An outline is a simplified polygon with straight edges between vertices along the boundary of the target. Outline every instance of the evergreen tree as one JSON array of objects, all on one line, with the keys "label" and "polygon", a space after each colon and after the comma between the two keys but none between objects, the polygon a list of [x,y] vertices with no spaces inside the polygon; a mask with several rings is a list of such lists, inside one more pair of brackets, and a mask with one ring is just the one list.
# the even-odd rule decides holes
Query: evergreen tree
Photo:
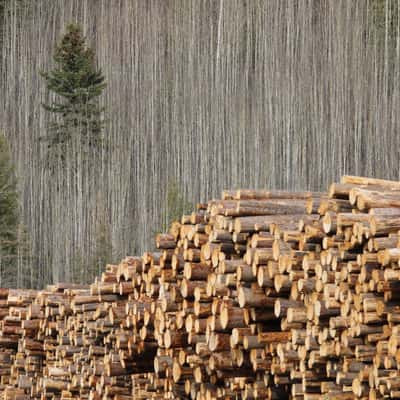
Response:
[{"label": "evergreen tree", "polygon": [[176,181],[172,179],[169,183],[167,192],[166,197],[166,208],[165,212],[164,223],[161,230],[165,232],[168,230],[172,222],[176,221],[180,221],[182,215],[190,213],[194,208],[193,204],[188,201],[182,193]]},{"label": "evergreen tree", "polygon": [[77,139],[85,151],[98,149],[102,142],[102,133],[103,121],[102,117],[103,109],[99,106],[98,99],[106,85],[101,70],[96,67],[94,51],[86,46],[81,28],[76,24],[67,25],[67,31],[56,48],[54,56],[56,68],[49,72],[41,72],[50,91],[58,95],[58,100],[48,104],[43,104],[44,108],[56,115],[56,122],[52,124],[48,135],[42,139],[47,141],[49,150],[56,148],[62,152],[58,154],[64,155],[74,136],[78,135]]},{"label": "evergreen tree", "polygon": [[[47,136],[41,139],[48,143],[47,166],[50,171],[48,185],[48,208],[53,229],[57,229],[57,225],[67,225],[72,218],[75,225],[72,230],[62,232],[59,236],[54,239],[56,243],[62,243],[64,239],[69,241],[68,259],[61,270],[59,266],[58,254],[52,259],[52,280],[90,281],[99,270],[99,264],[109,256],[111,239],[98,210],[98,204],[107,194],[103,192],[101,185],[106,157],[103,135],[103,109],[99,104],[99,97],[106,86],[104,77],[100,69],[96,66],[94,51],[86,45],[86,41],[79,26],[71,23],[56,47],[54,55],[55,69],[40,73],[46,82],[47,88],[53,95],[54,101],[49,104],[43,104],[45,109],[53,114],[54,119]],[[87,234],[92,239],[90,244],[82,245],[82,239],[76,240],[75,234],[81,238]],[[64,204],[62,212],[54,206],[56,204]],[[94,231],[93,235],[87,233]]]},{"label": "evergreen tree", "polygon": [[21,260],[20,256],[25,245],[20,240],[22,236],[22,231],[19,222],[19,210],[17,184],[13,165],[11,159],[8,143],[4,135],[0,135],[0,286],[15,286],[22,283],[17,281],[22,279],[19,273],[20,269],[18,264]]}]

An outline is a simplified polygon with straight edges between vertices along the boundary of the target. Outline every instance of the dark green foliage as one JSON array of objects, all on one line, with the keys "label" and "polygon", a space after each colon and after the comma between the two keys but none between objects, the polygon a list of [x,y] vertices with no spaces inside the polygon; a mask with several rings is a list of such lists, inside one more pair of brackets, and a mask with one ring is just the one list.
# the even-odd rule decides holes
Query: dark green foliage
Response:
[{"label": "dark green foliage", "polygon": [[48,143],[49,150],[58,147],[62,155],[76,136],[84,151],[98,149],[102,142],[101,130],[103,125],[102,114],[103,110],[98,103],[98,99],[106,85],[105,80],[100,69],[96,68],[93,49],[87,47],[80,27],[75,24],[69,24],[66,33],[56,48],[54,56],[56,68],[49,72],[41,72],[41,75],[45,78],[48,90],[58,95],[58,99],[50,104],[43,104],[44,108],[57,116],[56,122],[51,125],[49,135],[44,138]]},{"label": "dark green foliage", "polygon": [[[84,271],[85,277],[87,282],[92,282],[104,269],[106,264],[112,262],[112,245],[111,228],[109,220],[109,216],[104,206],[102,208],[100,205],[97,214],[97,223],[94,236],[94,242],[91,247],[91,253],[86,262],[80,269]],[[96,201],[101,204],[100,200]]]},{"label": "dark green foliage", "polygon": [[93,272],[91,278],[92,278],[98,275],[103,271],[106,264],[112,261],[112,250],[111,229],[110,225],[106,222],[102,222],[97,226],[96,237],[96,241],[94,247],[94,254],[92,257],[92,263],[91,261]]},{"label": "dark green foliage", "polygon": [[102,222],[97,226],[95,238],[95,242],[93,245],[93,253],[89,256],[78,251],[72,261],[71,276],[70,278],[72,282],[79,283],[91,283],[95,278],[103,272],[106,264],[112,262],[112,253],[111,230],[109,224]]},{"label": "dark green foliage", "polygon": [[17,184],[13,165],[11,159],[8,143],[4,135],[0,135],[0,281],[0,286],[15,286],[20,282],[16,282],[17,270],[24,263],[27,252],[27,244],[26,235],[23,228],[19,223],[19,210]]},{"label": "dark green foliage", "polygon": [[0,135],[0,225],[1,247],[4,249],[15,246],[12,244],[15,240],[18,221],[18,197],[16,183],[16,179],[14,173],[14,169],[12,165],[8,144],[6,138],[2,135]]},{"label": "dark green foliage", "polygon": [[168,186],[166,202],[166,209],[164,223],[162,231],[166,232],[172,222],[176,221],[180,221],[182,215],[190,213],[193,209],[193,205],[186,199],[179,187],[176,181],[173,180]]},{"label": "dark green foliage", "polygon": [[393,64],[396,53],[396,45],[399,34],[398,17],[399,19],[399,4],[397,0],[371,0],[370,5],[370,19],[373,30],[373,37],[375,45],[387,54],[388,60],[390,64]]},{"label": "dark green foliage", "polygon": [[2,24],[3,22],[2,20],[4,16],[4,12],[6,4],[6,0],[0,0],[0,20]]},{"label": "dark green foliage", "polygon": [[384,36],[387,31],[389,39],[392,40],[397,36],[397,29],[398,19],[399,5],[397,0],[371,0],[370,5],[370,9],[372,20],[374,26],[377,30],[379,35]]}]

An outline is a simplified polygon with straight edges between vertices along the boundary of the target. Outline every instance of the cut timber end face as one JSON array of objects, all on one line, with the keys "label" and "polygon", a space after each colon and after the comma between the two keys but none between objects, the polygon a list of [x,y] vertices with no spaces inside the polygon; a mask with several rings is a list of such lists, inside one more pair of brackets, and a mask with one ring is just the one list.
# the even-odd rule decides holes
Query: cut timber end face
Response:
[{"label": "cut timber end face", "polygon": [[215,399],[233,400],[242,399],[336,399],[399,398],[400,389],[400,308],[397,304],[400,300],[400,183],[361,177],[344,177],[341,183],[332,184],[327,193],[252,190],[226,191],[222,198],[200,205],[196,211],[173,224],[169,233],[156,236],[157,252],[147,252],[141,257],[127,257],[118,265],[108,265],[104,273],[90,285],[53,285],[41,291],[0,289],[0,395],[10,399],[47,398],[56,400],[89,399]]}]

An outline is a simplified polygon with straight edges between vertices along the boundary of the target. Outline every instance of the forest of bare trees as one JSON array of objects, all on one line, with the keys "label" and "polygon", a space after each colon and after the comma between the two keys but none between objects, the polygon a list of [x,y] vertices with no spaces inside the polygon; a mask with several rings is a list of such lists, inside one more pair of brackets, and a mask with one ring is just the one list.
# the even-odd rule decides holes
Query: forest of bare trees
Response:
[{"label": "forest of bare trees", "polygon": [[[31,269],[18,268],[12,285],[40,287],[49,282],[67,280],[87,280],[101,269],[100,260],[116,260],[150,247],[153,226],[163,226],[169,212],[167,183],[175,182],[183,202],[195,203],[217,195],[223,188],[262,187],[318,190],[345,173],[399,179],[400,67],[398,0],[174,0],[2,0],[0,4],[2,16],[0,48],[0,128],[9,140],[17,175],[22,221],[29,237]],[[107,81],[107,86],[99,101],[105,109],[105,147],[89,180],[78,162],[74,183],[60,191],[57,184],[64,176],[53,177],[45,166],[46,144],[39,140],[48,130],[50,116],[40,105],[52,99],[39,72],[53,68],[53,53],[57,42],[71,21],[81,25]]]}]

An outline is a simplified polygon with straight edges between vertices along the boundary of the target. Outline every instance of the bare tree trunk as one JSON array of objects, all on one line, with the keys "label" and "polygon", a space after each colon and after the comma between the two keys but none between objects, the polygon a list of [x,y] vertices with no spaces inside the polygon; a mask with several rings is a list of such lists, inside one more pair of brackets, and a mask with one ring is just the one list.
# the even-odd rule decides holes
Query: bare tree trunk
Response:
[{"label": "bare tree trunk", "polygon": [[[110,225],[114,260],[151,247],[152,226],[158,226],[165,214],[166,182],[176,180],[185,198],[193,202],[204,201],[228,187],[281,188],[319,190],[343,173],[357,174],[399,179],[399,72],[399,1],[274,1],[174,0],[168,1],[110,0],[38,0],[25,2],[26,8],[19,8],[20,2],[11,1],[1,42],[0,126],[10,140],[18,174],[24,220],[32,243],[31,254],[39,271],[33,286],[40,286],[54,279],[73,279],[73,259],[81,257],[86,264],[95,251],[97,223],[100,219],[97,198],[103,198]],[[37,140],[47,132],[49,117],[39,104],[50,100],[38,71],[50,69],[55,45],[70,20],[81,23],[88,39],[94,48],[108,84],[101,101],[107,110],[106,142],[109,146],[96,161],[96,177],[79,160],[77,176],[51,178],[44,169],[43,160],[48,149]],[[63,193],[55,192],[48,182],[63,178],[70,182]],[[375,9],[375,4],[384,4],[380,14]],[[17,275],[24,274],[24,268],[18,268]]]}]

